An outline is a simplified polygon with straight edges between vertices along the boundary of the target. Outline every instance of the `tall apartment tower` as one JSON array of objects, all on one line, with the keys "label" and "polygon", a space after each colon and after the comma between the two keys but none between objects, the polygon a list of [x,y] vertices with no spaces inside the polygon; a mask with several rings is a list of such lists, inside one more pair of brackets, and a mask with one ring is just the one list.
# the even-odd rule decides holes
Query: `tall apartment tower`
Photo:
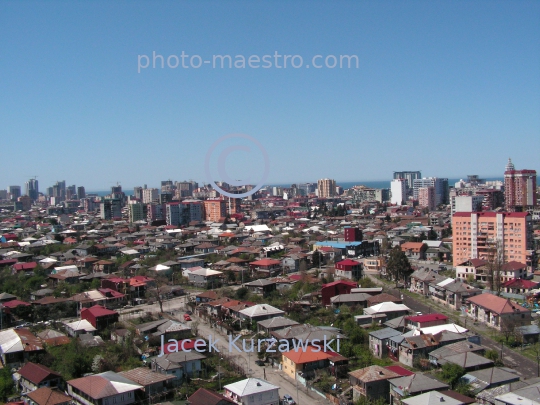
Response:
[{"label": "tall apartment tower", "polygon": [[77,187],[77,196],[79,200],[80,200],[87,197],[86,196],[85,188],[84,186],[81,186]]},{"label": "tall apartment tower", "polygon": [[427,187],[434,187],[435,191],[435,203],[436,205],[449,203],[449,196],[448,179],[446,178],[428,177],[430,178],[415,179],[413,182],[413,198],[418,201],[419,197],[419,189]]},{"label": "tall apartment tower", "polygon": [[407,184],[407,180],[402,178],[397,178],[399,179],[394,179],[391,183],[391,204],[402,205],[407,199],[407,191],[408,187]]},{"label": "tall apartment tower", "polygon": [[418,197],[419,205],[419,206],[428,208],[428,210],[433,211],[435,210],[436,206],[435,202],[436,202],[435,188],[433,187],[424,187],[419,189]]},{"label": "tall apartment tower", "polygon": [[504,249],[504,261],[509,262],[514,261],[532,266],[533,233],[532,216],[526,212],[511,213],[507,212],[456,212],[452,218],[453,240],[453,265],[455,266],[473,258],[485,259],[489,257],[490,252],[493,248]]},{"label": "tall apartment tower", "polygon": [[159,190],[156,188],[146,188],[142,190],[142,200],[143,204],[149,204],[155,201],[159,201]]},{"label": "tall apartment tower", "polygon": [[420,179],[421,177],[421,172],[419,171],[398,171],[393,173],[393,179],[405,179],[407,182],[408,188],[412,190],[413,186],[413,183],[415,179]]},{"label": "tall apartment tower", "polygon": [[336,184],[335,180],[331,179],[320,179],[317,186],[318,192],[318,197],[321,198],[331,198],[335,196],[336,196]]},{"label": "tall apartment tower", "polygon": [[510,212],[522,212],[532,210],[537,203],[536,192],[537,176],[535,170],[516,170],[511,160],[509,158],[504,175],[504,188],[506,210]]},{"label": "tall apartment tower", "polygon": [[26,193],[24,193],[32,199],[34,201],[38,199],[39,192],[39,188],[37,179],[34,178],[29,180],[25,183]]},{"label": "tall apartment tower", "polygon": [[19,186],[9,186],[8,190],[12,201],[17,201],[20,196],[21,196],[21,187]]}]

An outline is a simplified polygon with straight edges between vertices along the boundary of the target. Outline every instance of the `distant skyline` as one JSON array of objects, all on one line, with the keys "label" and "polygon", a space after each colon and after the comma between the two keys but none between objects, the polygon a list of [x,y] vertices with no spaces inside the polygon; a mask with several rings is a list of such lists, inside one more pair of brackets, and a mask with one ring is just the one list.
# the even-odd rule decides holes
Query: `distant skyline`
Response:
[{"label": "distant skyline", "polygon": [[[0,133],[5,164],[0,188],[21,185],[36,174],[41,192],[59,180],[91,190],[107,189],[118,181],[127,189],[168,179],[205,181],[205,156],[216,140],[231,133],[244,133],[258,140],[269,157],[268,184],[276,184],[332,178],[338,181],[385,181],[392,178],[393,171],[420,170],[425,177],[462,178],[471,173],[486,177],[502,177],[509,156],[517,168],[539,170],[540,116],[540,1],[362,1],[185,1],[8,1],[0,2],[0,35],[3,41],[0,62]],[[260,175],[262,159],[254,153],[236,149],[221,164],[231,178],[240,179]],[[260,62],[230,68],[212,67],[216,54]],[[330,67],[346,54],[353,63],[347,67]],[[273,65],[267,68],[262,65],[263,56],[268,54]]]}]

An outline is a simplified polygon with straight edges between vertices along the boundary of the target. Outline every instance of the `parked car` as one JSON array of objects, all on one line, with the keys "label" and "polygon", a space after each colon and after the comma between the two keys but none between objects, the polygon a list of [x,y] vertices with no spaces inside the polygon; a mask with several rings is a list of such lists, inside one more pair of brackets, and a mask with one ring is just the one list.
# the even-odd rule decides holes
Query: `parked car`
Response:
[{"label": "parked car", "polygon": [[296,405],[296,403],[292,397],[290,395],[286,394],[285,394],[283,398],[283,403],[287,405]]},{"label": "parked car", "polygon": [[261,360],[256,360],[255,362],[257,365],[263,367],[261,366],[265,366],[265,362]]},{"label": "parked car", "polygon": [[184,314],[184,320],[187,321],[192,321],[191,317],[187,314],[188,313]]}]

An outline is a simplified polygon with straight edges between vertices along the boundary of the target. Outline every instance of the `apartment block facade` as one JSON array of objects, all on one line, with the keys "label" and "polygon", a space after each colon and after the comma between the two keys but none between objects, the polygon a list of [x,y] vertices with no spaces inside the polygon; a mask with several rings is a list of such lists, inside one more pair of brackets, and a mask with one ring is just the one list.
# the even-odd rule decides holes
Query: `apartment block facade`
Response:
[{"label": "apartment block facade", "polygon": [[504,190],[506,210],[510,212],[519,212],[530,211],[536,206],[537,202],[536,193],[537,175],[535,170],[515,170],[514,166],[510,158],[509,160],[504,175]]},{"label": "apartment block facade", "polygon": [[504,251],[504,262],[514,261],[533,266],[533,237],[532,216],[525,212],[510,213],[506,212],[456,212],[452,218],[453,240],[453,265],[456,266],[471,259],[488,259],[491,250],[497,246]]}]

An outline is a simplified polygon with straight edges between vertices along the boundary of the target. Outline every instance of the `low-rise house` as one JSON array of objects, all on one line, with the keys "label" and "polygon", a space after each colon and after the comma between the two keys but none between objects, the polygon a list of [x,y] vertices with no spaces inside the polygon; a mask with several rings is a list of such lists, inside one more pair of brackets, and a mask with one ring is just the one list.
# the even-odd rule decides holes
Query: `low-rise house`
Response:
[{"label": "low-rise house", "polygon": [[540,327],[537,325],[526,325],[524,326],[516,327],[515,330],[516,337],[520,337],[522,342],[526,344],[531,344],[535,343],[539,341],[540,331]]},{"label": "low-rise house", "polygon": [[540,283],[532,280],[522,279],[514,279],[507,281],[502,284],[502,291],[513,294],[526,294],[530,292],[530,291],[539,287]]},{"label": "low-rise house", "polygon": [[307,379],[312,376],[313,370],[321,369],[329,367],[330,363],[329,359],[335,357],[337,354],[333,352],[327,352],[317,349],[312,346],[306,346],[305,351],[303,348],[300,350],[292,350],[282,353],[282,363],[284,373],[292,379],[296,381],[300,377],[303,379]]},{"label": "low-rise house", "polygon": [[165,392],[170,390],[173,386],[171,382],[176,377],[156,372],[155,372],[146,367],[138,367],[130,370],[119,372],[118,375],[126,378],[142,386],[146,398],[149,398],[153,395],[165,393]]},{"label": "low-rise house", "polygon": [[208,269],[203,268],[198,270],[192,271],[188,275],[190,285],[191,284],[198,287],[209,288],[216,288],[220,286],[223,275],[223,273],[219,271]]},{"label": "low-rise house", "polygon": [[456,310],[460,310],[465,303],[466,299],[482,293],[482,290],[475,288],[456,278],[455,280],[451,279],[444,280],[444,281],[437,284],[431,283],[429,289],[431,297],[434,301],[442,303]]},{"label": "low-rise house", "polygon": [[11,329],[0,331],[0,355],[3,366],[15,367],[25,362],[33,360],[40,354],[44,352],[44,348],[41,340],[32,334],[29,329],[23,328],[18,329]]},{"label": "low-rise house", "polygon": [[399,350],[399,362],[410,367],[416,367],[415,361],[422,359],[427,359],[430,352],[436,349],[439,345],[438,340],[431,334],[420,334],[422,335],[405,337],[403,341],[401,342]]},{"label": "low-rise house", "polygon": [[189,397],[187,402],[192,405],[235,405],[235,402],[227,398],[222,395],[204,388],[199,388],[196,392]]},{"label": "low-rise house", "polygon": [[442,403],[446,405],[465,405],[471,402],[463,402],[462,400],[454,398],[445,394],[441,392],[435,391],[427,392],[422,394],[406,398],[401,400],[401,403],[405,405],[438,405]]},{"label": "low-rise house", "polygon": [[390,397],[390,387],[389,380],[393,378],[399,378],[401,375],[386,368],[377,365],[373,365],[368,367],[353,371],[348,373],[349,377],[349,382],[353,390],[353,401],[356,402],[362,397],[374,400],[382,397],[388,404]]},{"label": "low-rise house", "polygon": [[432,270],[428,269],[420,269],[415,271],[414,271],[410,278],[410,291],[425,295],[429,295],[429,286],[433,283],[437,284],[441,282],[447,278],[442,276]]},{"label": "low-rise house", "polygon": [[513,302],[506,298],[499,297],[489,293],[485,293],[467,299],[467,315],[477,321],[483,322],[488,326],[499,330],[503,330],[531,324],[531,311]]},{"label": "low-rise house", "polygon": [[413,375],[401,377],[389,380],[390,386],[390,405],[401,405],[403,397],[409,397],[421,394],[426,392],[447,390],[449,386],[442,382],[419,373]]},{"label": "low-rise house", "polygon": [[244,284],[244,286],[252,293],[264,296],[276,290],[276,282],[272,280],[266,279],[260,279]]},{"label": "low-rise house", "polygon": [[467,352],[463,353],[457,353],[444,356],[440,356],[437,360],[437,364],[441,366],[448,363],[455,364],[461,367],[467,371],[473,371],[492,367],[494,366],[494,362],[480,355],[476,354],[472,352]]},{"label": "low-rise house", "polygon": [[191,337],[191,328],[179,322],[166,319],[153,321],[142,324],[136,326],[136,335],[159,338],[162,336],[166,342],[170,339],[183,339]]},{"label": "low-rise house", "polygon": [[426,260],[426,255],[427,245],[421,242],[406,242],[401,245],[401,251],[405,253],[409,257],[413,259],[420,260]]},{"label": "low-rise house", "polygon": [[351,293],[349,294],[341,294],[331,298],[331,303],[334,307],[338,308],[342,305],[353,306],[357,306],[362,308],[366,308],[368,304],[367,305],[368,299],[372,297],[368,294],[362,293]]},{"label": "low-rise house", "polygon": [[69,336],[78,337],[83,334],[88,334],[93,335],[97,330],[89,321],[85,319],[81,319],[73,322],[64,322],[64,325]]},{"label": "low-rise house", "polygon": [[343,294],[350,294],[352,289],[357,287],[357,283],[350,281],[339,280],[341,281],[336,281],[322,285],[321,290],[321,295],[322,305],[331,305],[331,298],[338,295]]},{"label": "low-rise house", "polygon": [[539,384],[534,384],[534,385],[523,387],[510,392],[500,394],[495,397],[495,403],[498,405],[521,405],[525,403],[535,405],[540,403],[540,388]]},{"label": "low-rise house", "polygon": [[470,353],[474,353],[480,356],[483,356],[486,350],[481,346],[466,340],[446,345],[438,348],[429,353],[429,359],[432,364],[441,366],[443,364],[438,361],[448,356],[452,356],[457,354]]},{"label": "low-rise house", "polygon": [[346,259],[335,263],[335,277],[340,278],[352,280],[359,280],[362,276],[362,264],[356,260]]},{"label": "low-rise house", "polygon": [[369,333],[369,346],[370,350],[375,357],[381,358],[385,358],[388,353],[388,342],[389,338],[403,334],[401,332],[391,328],[385,328],[383,329],[377,330]]},{"label": "low-rise house", "polygon": [[89,308],[83,308],[80,315],[81,319],[85,319],[93,326],[98,330],[103,330],[119,321],[119,315],[117,311],[111,310],[99,305],[95,305]]},{"label": "low-rise house", "polygon": [[494,367],[466,373],[461,379],[462,383],[470,384],[472,391],[476,394],[486,389],[497,387],[506,384],[519,381],[520,379],[519,375],[504,368],[497,367]]},{"label": "low-rise house", "polygon": [[473,258],[475,259],[470,259],[456,266],[456,278],[463,281],[467,281],[469,279],[473,281],[484,282],[484,283],[488,281],[488,275],[487,266],[488,262],[484,260]]},{"label": "low-rise house", "polygon": [[401,304],[403,303],[402,299],[386,293],[380,293],[382,294],[372,295],[370,293],[370,297],[367,300],[367,305],[368,307],[376,305],[385,302],[392,302],[397,304]]},{"label": "low-rise house", "polygon": [[267,304],[258,304],[240,311],[239,310],[239,315],[241,319],[247,320],[255,323],[263,320],[281,316],[282,316],[286,313],[279,309]]},{"label": "low-rise house", "polygon": [[172,381],[173,385],[180,385],[182,382],[185,375],[192,377],[197,377],[200,375],[202,368],[202,362],[207,358],[202,354],[197,352],[192,349],[188,349],[186,344],[185,348],[191,351],[181,351],[165,354],[160,357],[158,356],[151,359],[151,366],[153,370],[159,373],[165,374],[175,377]]},{"label": "low-rise house", "polygon": [[246,405],[279,405],[280,401],[279,391],[279,387],[259,378],[248,378],[225,386],[224,385],[225,397],[232,400],[237,404]]},{"label": "low-rise house", "polygon": [[419,315],[405,317],[405,327],[410,330],[416,329],[420,329],[433,326],[443,325],[447,323],[448,319],[446,315],[435,313],[431,314]]},{"label": "low-rise house", "polygon": [[43,387],[33,391],[29,392],[24,395],[24,401],[25,405],[71,405],[73,399],[57,389],[52,389],[47,387]]},{"label": "low-rise house", "polygon": [[258,332],[262,332],[268,334],[273,331],[278,330],[292,326],[299,325],[299,323],[293,320],[280,316],[279,316],[257,322]]},{"label": "low-rise house", "polygon": [[249,266],[252,273],[260,273],[264,274],[269,277],[274,276],[282,271],[282,266],[280,260],[265,258],[265,259],[256,260],[249,263]]},{"label": "low-rise house", "polygon": [[43,365],[37,363],[29,362],[18,370],[19,377],[18,386],[19,391],[23,394],[30,392],[42,387],[47,387],[52,388],[60,386],[63,380],[60,374]]},{"label": "low-rise house", "polygon": [[114,405],[112,404],[125,405],[134,404],[139,399],[137,394],[140,393],[143,387],[129,379],[111,371],[101,373],[67,381],[67,393],[72,397],[75,404],[82,405]]},{"label": "low-rise house", "polygon": [[387,320],[407,315],[412,311],[406,305],[402,304],[396,304],[392,302],[387,302],[379,304],[366,308],[363,311],[364,315],[372,315],[386,314],[386,320]]}]

